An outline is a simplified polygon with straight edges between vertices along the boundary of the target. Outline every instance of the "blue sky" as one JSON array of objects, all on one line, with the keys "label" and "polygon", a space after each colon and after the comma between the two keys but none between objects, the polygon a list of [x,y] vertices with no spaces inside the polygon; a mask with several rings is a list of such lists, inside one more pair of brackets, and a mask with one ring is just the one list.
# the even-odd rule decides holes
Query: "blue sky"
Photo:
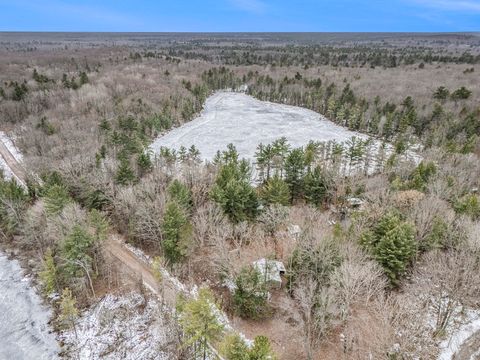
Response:
[{"label": "blue sky", "polygon": [[287,0],[156,0],[117,1],[113,0],[12,0],[6,1],[0,0],[0,31],[353,31],[480,31],[480,0]]}]

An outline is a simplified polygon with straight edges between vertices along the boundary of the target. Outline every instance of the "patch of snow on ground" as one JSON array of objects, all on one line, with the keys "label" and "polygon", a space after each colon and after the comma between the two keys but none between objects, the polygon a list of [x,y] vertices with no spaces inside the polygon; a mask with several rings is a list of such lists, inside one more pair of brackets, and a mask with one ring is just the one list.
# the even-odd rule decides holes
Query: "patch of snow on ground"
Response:
[{"label": "patch of snow on ground", "polygon": [[173,358],[175,332],[172,328],[167,309],[162,309],[158,301],[149,298],[145,303],[143,296],[135,293],[131,293],[123,296],[107,295],[98,304],[81,315],[76,324],[76,333],[73,329],[62,333],[61,338],[65,343],[69,357],[82,360],[105,359],[148,359],[167,360]]},{"label": "patch of snow on ground", "polygon": [[467,310],[464,316],[465,320],[461,326],[457,330],[452,332],[450,336],[440,344],[441,352],[437,360],[448,360],[452,359],[455,354],[460,350],[462,344],[474,334],[480,330],[480,312],[472,310]]},{"label": "patch of snow on ground", "polygon": [[11,180],[14,175],[10,168],[0,155],[0,169],[4,176],[6,180]]}]

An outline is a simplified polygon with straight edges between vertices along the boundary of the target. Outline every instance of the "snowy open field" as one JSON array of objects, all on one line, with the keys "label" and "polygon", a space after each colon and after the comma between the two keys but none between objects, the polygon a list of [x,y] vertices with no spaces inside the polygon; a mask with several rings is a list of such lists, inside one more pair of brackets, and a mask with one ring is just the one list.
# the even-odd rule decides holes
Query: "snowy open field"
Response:
[{"label": "snowy open field", "polygon": [[268,144],[282,137],[286,137],[292,147],[305,146],[310,140],[317,141],[324,141],[335,140],[339,142],[344,142],[354,136],[366,139],[366,135],[353,132],[335,124],[316,112],[304,108],[261,101],[242,93],[226,92],[218,92],[208,98],[200,116],[188,123],[156,139],[150,147],[157,153],[162,146],[177,150],[182,146],[187,148],[193,145],[199,150],[203,159],[212,160],[218,150],[224,150],[229,143],[234,143],[241,157],[253,159],[258,143]]}]

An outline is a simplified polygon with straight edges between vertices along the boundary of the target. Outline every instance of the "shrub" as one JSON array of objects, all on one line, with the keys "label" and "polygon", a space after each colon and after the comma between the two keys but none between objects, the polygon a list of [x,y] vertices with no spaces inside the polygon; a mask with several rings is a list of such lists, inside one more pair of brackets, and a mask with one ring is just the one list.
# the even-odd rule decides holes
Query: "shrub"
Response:
[{"label": "shrub", "polygon": [[463,85],[462,87],[454,91],[451,95],[452,99],[455,100],[465,100],[469,98],[471,96],[472,92],[464,87]]},{"label": "shrub", "polygon": [[234,333],[227,336],[220,346],[222,356],[227,360],[275,360],[276,357],[271,347],[269,339],[265,336],[256,336],[250,349],[238,334]]},{"label": "shrub", "polygon": [[480,219],[480,203],[479,198],[476,194],[471,194],[465,196],[457,201],[454,205],[454,208],[457,213],[464,214],[469,216],[473,219]]}]

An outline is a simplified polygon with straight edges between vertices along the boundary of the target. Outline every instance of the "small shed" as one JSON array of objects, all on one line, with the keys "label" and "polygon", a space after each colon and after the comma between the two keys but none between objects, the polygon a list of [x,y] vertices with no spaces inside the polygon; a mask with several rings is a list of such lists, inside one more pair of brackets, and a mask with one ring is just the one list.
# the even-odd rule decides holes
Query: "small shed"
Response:
[{"label": "small shed", "polygon": [[286,274],[286,270],[284,265],[281,261],[269,260],[262,258],[252,263],[252,266],[259,272],[268,284],[272,286],[277,288],[281,288],[282,280],[281,276]]}]

